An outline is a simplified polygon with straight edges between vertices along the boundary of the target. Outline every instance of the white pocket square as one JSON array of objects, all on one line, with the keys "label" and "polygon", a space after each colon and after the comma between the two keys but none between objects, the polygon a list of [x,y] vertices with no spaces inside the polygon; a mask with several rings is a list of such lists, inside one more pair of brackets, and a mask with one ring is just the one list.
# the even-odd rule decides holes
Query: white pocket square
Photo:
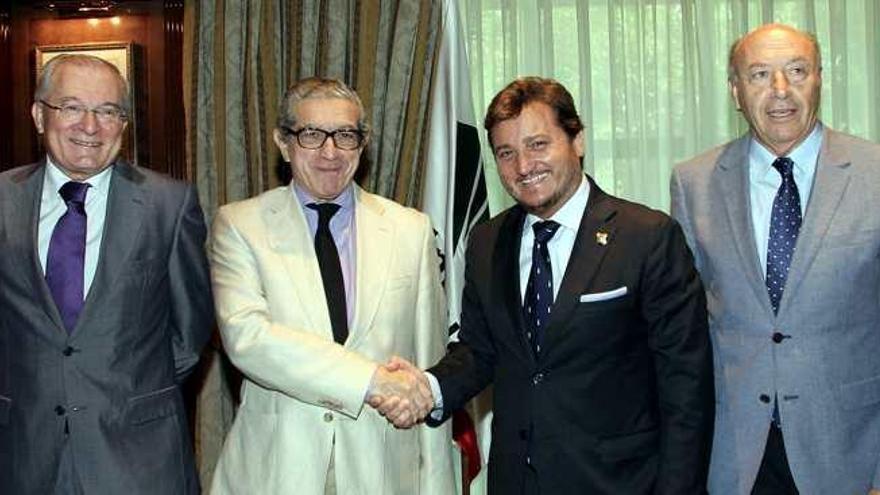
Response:
[{"label": "white pocket square", "polygon": [[586,294],[581,295],[579,299],[581,303],[599,302],[621,297],[629,293],[626,286],[621,287],[610,291]]}]

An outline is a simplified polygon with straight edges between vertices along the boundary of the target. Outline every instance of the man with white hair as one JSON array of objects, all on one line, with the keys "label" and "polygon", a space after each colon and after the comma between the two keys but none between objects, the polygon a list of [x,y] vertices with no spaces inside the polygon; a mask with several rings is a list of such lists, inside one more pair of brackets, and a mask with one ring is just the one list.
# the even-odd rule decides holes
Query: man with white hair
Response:
[{"label": "man with white hair", "polygon": [[126,82],[114,66],[94,56],[62,55],[43,67],[32,108],[33,121],[48,153],[40,162],[0,173],[0,353],[0,493],[21,495],[68,494],[195,494],[199,492],[181,386],[198,361],[199,355],[213,328],[213,310],[204,245],[206,230],[194,187],[126,162],[118,156],[131,111]]}]

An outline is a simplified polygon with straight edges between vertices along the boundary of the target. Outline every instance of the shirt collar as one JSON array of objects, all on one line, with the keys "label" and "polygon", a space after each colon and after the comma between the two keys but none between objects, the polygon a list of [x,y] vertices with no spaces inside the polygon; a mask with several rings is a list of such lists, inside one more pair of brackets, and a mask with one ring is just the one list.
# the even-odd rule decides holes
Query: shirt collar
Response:
[{"label": "shirt collar", "polygon": [[[68,176],[53,162],[51,158],[47,155],[46,160],[47,165],[44,183],[45,184],[44,191],[49,194],[57,194],[60,189],[64,184],[73,180]],[[112,164],[97,174],[81,182],[87,183],[91,186],[86,197],[86,203],[91,198],[97,195],[108,195],[110,180],[114,166]]]},{"label": "shirt collar", "polygon": [[[577,233],[589,198],[590,189],[590,185],[584,174],[581,174],[581,182],[578,188],[575,192],[557,212],[549,219],[558,223],[563,227],[571,230]],[[528,213],[526,220],[525,228],[530,228],[536,223],[544,220],[534,214]]]},{"label": "shirt collar", "polygon": [[292,190],[300,204],[304,207],[309,204],[314,203],[331,202],[339,205],[342,211],[350,211],[353,209],[354,199],[353,186],[351,183],[343,189],[343,191],[335,198],[329,201],[322,201],[315,198],[307,191],[298,185],[295,180],[291,181]]},{"label": "shirt collar", "polygon": [[[823,133],[823,127],[821,123],[817,123],[806,139],[799,144],[787,155],[794,163],[794,169],[802,173],[811,173],[815,168],[822,143]],[[772,164],[778,157],[753,137],[750,139],[749,156],[752,166],[758,167],[758,171],[760,176],[766,175],[772,169]]]}]

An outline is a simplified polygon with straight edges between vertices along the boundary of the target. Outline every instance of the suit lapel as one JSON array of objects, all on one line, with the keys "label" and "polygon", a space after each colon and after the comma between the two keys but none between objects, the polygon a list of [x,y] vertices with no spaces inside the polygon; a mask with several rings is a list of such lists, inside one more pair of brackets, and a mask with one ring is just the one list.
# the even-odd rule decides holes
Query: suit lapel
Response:
[{"label": "suit lapel", "polygon": [[348,303],[354,303],[354,316],[346,346],[355,347],[371,332],[373,322],[389,280],[391,257],[387,255],[395,244],[395,233],[392,223],[385,216],[385,210],[381,203],[358,187],[354,186],[355,207],[356,253],[356,269],[355,300]]},{"label": "suit lapel", "polygon": [[267,193],[262,215],[265,229],[268,234],[269,247],[278,253],[288,273],[292,288],[291,292],[294,299],[290,303],[300,309],[308,321],[307,328],[322,329],[328,338],[332,340],[332,328],[323,289],[323,284],[314,248],[314,241],[311,235],[302,209],[290,187],[276,189]]},{"label": "suit lapel", "polygon": [[100,306],[104,293],[115,290],[114,285],[119,275],[124,272],[124,268],[131,258],[133,249],[138,243],[142,230],[141,226],[144,212],[150,208],[151,199],[148,193],[142,186],[144,178],[142,174],[126,162],[120,160],[114,166],[109,188],[102,240],[99,250],[97,269],[83,308],[72,335],[77,337],[84,322],[88,320],[95,307]]},{"label": "suit lapel", "polygon": [[500,328],[508,328],[513,333],[512,337],[519,345],[511,346],[519,351],[522,359],[534,366],[535,359],[526,335],[525,329],[527,324],[523,315],[520,281],[519,254],[521,247],[522,231],[525,218],[525,212],[520,206],[514,206],[509,211],[499,229],[493,252],[491,281],[494,306],[502,318],[507,317],[508,325],[499,325]]},{"label": "suit lapel", "polygon": [[730,145],[718,159],[716,184],[725,208],[730,226],[729,232],[734,241],[735,248],[738,254],[748,283],[763,307],[772,313],[761,266],[759,261],[750,208],[751,203],[749,191],[749,161],[748,154],[750,135],[745,135]]},{"label": "suit lapel", "polygon": [[791,299],[798,286],[805,277],[815,257],[847,188],[850,178],[849,166],[850,160],[844,148],[835,145],[836,133],[826,129],[816,169],[813,189],[807,205],[805,217],[800,231],[780,307],[780,314],[787,306],[787,301]]},{"label": "suit lapel", "polygon": [[25,238],[21,245],[26,249],[22,256],[25,261],[21,269],[26,271],[26,277],[30,283],[33,292],[40,300],[41,305],[56,327],[48,332],[52,338],[66,338],[67,333],[50,291],[46,282],[43,268],[39,260],[38,239],[41,200],[46,164],[44,160],[28,168],[23,170],[11,180],[20,187],[12,191],[13,197],[7,199],[9,205],[15,207],[7,210],[15,214],[8,215],[5,221],[9,223],[9,232],[21,233]]},{"label": "suit lapel", "polygon": [[[572,313],[577,306],[580,294],[587,291],[607,252],[612,249],[623,249],[615,244],[616,225],[614,221],[616,210],[608,196],[588,177],[590,184],[590,190],[588,202],[580,223],[567,267],[548,322],[545,339],[545,348],[542,352],[542,359],[546,359],[553,351],[554,345],[564,337]],[[597,241],[601,237],[603,241]]]}]

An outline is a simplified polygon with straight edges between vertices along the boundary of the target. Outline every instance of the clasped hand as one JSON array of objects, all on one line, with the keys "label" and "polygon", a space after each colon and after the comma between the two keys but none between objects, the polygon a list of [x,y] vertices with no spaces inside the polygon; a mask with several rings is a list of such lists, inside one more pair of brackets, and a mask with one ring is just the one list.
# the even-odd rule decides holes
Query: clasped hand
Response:
[{"label": "clasped hand", "polygon": [[405,359],[394,356],[386,364],[379,366],[373,376],[367,396],[366,402],[398,428],[409,428],[422,421],[434,406],[434,400],[428,380],[422,371]]}]

